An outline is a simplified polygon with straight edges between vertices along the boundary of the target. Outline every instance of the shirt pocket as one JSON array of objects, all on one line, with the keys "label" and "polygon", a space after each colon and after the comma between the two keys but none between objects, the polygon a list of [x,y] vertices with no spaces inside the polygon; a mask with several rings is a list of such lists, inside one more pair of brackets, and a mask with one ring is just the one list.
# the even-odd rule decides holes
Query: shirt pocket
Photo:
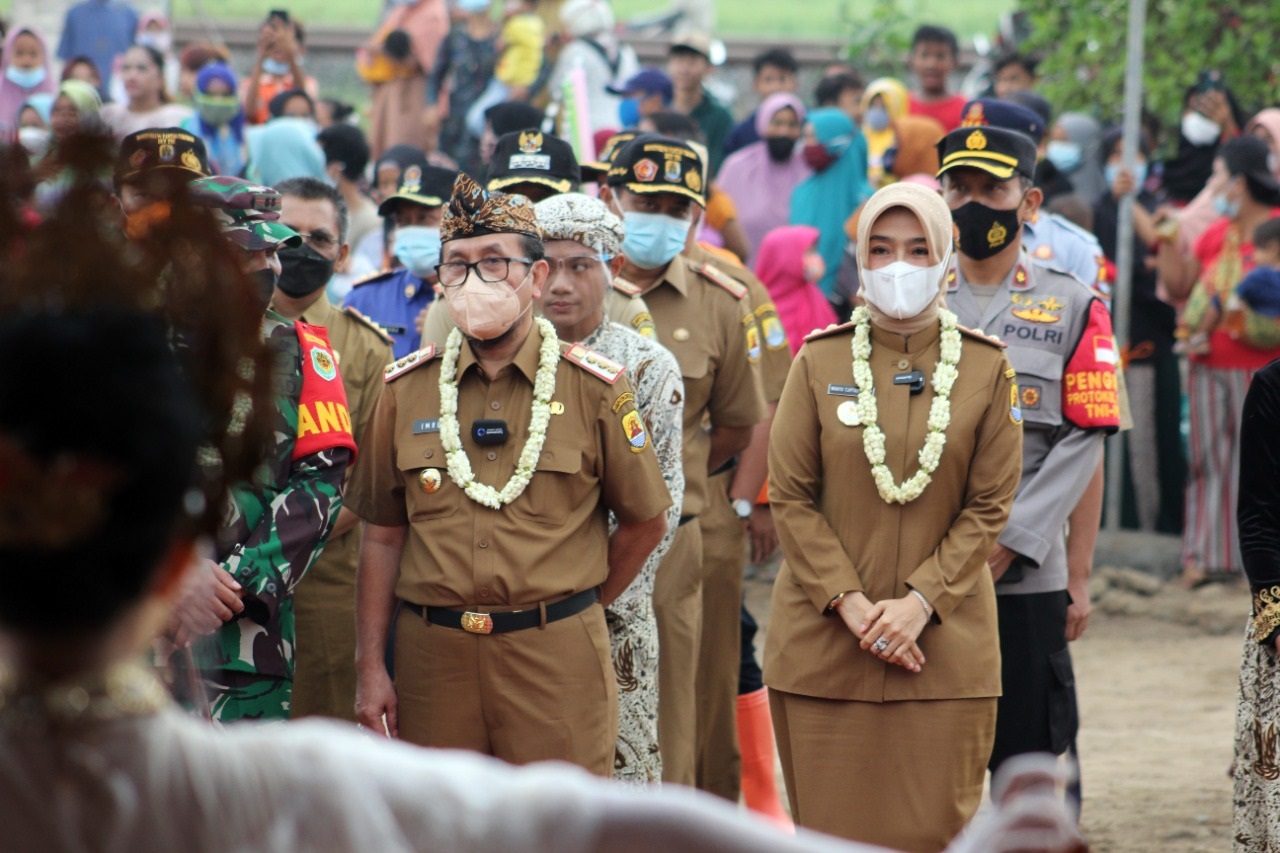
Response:
[{"label": "shirt pocket", "polygon": [[397,448],[397,465],[404,480],[406,507],[410,521],[431,520],[448,517],[456,513],[461,500],[468,499],[448,474],[445,451],[438,433],[413,436]]},{"label": "shirt pocket", "polygon": [[543,448],[533,476],[522,495],[508,506],[513,516],[544,525],[557,526],[565,524],[571,510],[587,500],[594,479],[582,476],[583,449],[570,443],[548,441]]},{"label": "shirt pocket", "polygon": [[1064,359],[1060,353],[1019,346],[1009,346],[1007,351],[1009,359],[1016,371],[1018,398],[1015,402],[1025,422],[1048,426],[1059,426],[1062,422],[1062,382]]}]

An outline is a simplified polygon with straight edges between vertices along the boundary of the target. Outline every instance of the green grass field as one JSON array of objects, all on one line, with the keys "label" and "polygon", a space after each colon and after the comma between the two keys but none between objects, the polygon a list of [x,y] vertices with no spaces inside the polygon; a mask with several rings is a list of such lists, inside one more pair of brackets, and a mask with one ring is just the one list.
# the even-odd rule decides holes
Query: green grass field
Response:
[{"label": "green grass field", "polygon": [[[796,0],[789,2],[774,0],[718,0],[717,5],[718,35],[763,37],[773,35],[791,38],[834,38],[846,33],[866,14],[871,0]],[[316,25],[370,27],[376,22],[381,3],[376,0],[203,0],[203,7],[217,20],[255,20],[263,17],[266,10],[277,6],[288,8],[303,21]],[[1014,8],[1015,0],[993,0],[979,4],[956,3],[943,0],[899,0],[900,7],[915,22],[930,22],[949,26],[965,39],[979,33],[991,34],[995,29],[999,15]],[[619,19],[661,11],[667,5],[665,0],[613,0]],[[190,19],[201,4],[195,0],[173,0],[174,16]]]}]

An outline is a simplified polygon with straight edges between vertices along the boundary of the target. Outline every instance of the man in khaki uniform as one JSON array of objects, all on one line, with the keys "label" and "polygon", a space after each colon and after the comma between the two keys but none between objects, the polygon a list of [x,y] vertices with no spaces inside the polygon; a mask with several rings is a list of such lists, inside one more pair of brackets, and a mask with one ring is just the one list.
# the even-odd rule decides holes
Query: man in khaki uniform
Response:
[{"label": "man in khaki uniform", "polygon": [[[324,291],[335,265],[345,259],[351,248],[347,243],[348,213],[342,196],[328,184],[311,178],[295,178],[284,182],[277,188],[282,194],[281,220],[303,236],[303,245],[280,251],[282,271],[273,295],[272,308],[288,319],[327,328],[347,397],[353,435],[359,447],[380,388],[383,369],[392,359],[392,340],[385,332],[353,309],[334,307]],[[355,575],[359,546],[358,517],[344,505],[323,552],[294,593],[297,639],[296,664],[291,715],[295,718],[314,714],[354,720],[355,678]]]},{"label": "man in khaki uniform", "polygon": [[[517,763],[554,759],[571,761],[601,775],[612,775],[617,721],[617,697],[603,608],[628,586],[666,530],[665,511],[671,501],[623,367],[581,345],[560,344],[549,321],[531,317],[532,305],[549,273],[532,205],[523,197],[486,192],[465,175],[459,177],[442,226],[441,284],[459,331],[450,334],[443,353],[431,346],[391,365],[366,438],[368,463],[356,468],[347,500],[367,523],[357,580],[357,717],[363,724],[421,745],[470,749]],[[394,687],[383,662],[387,630],[398,599],[403,610],[396,627]],[[620,522],[612,537],[606,529],[609,510]]]},{"label": "man in khaki uniform", "polygon": [[685,382],[684,455],[686,486],[681,529],[658,573],[653,601],[659,624],[659,729],[665,781],[691,785],[696,782],[697,666],[701,635],[702,545],[697,519],[708,503],[708,474],[726,464],[749,444],[753,429],[766,415],[757,369],[762,345],[746,287],[725,274],[712,273],[700,263],[682,256],[691,224],[704,204],[702,158],[684,141],[641,135],[616,151],[601,198],[625,219],[623,279],[640,287],[657,325],[659,341],[677,357]]}]

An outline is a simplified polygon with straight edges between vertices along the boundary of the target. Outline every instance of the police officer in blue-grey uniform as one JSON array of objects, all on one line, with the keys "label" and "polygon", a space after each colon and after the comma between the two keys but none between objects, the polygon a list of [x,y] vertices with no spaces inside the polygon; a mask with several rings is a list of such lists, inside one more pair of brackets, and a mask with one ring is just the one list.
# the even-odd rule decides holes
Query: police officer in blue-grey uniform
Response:
[{"label": "police officer in blue-grey uniform", "polygon": [[436,266],[439,262],[441,249],[440,225],[444,205],[450,196],[457,172],[439,167],[411,165],[404,170],[398,190],[380,205],[378,214],[393,221],[394,227],[392,255],[398,265],[357,282],[344,301],[345,306],[354,308],[377,323],[393,338],[395,359],[403,358],[418,348],[420,317],[435,297]]},{"label": "police officer in blue-grey uniform", "polygon": [[[1103,251],[1094,235],[1062,216],[1042,209],[1023,225],[1022,242],[1035,263],[1071,273],[1105,297],[1109,296],[1110,288]],[[1027,134],[1037,146],[1041,146],[1046,128],[1044,120],[1036,112],[1020,104],[993,99],[979,99],[967,103],[961,126],[988,126],[999,127]]]},{"label": "police officer in blue-grey uniform", "polygon": [[1119,426],[1118,352],[1105,305],[1090,288],[1070,274],[1033,263],[1021,244],[1021,233],[1038,209],[1043,193],[1032,185],[1037,147],[1028,135],[996,127],[960,127],[939,142],[942,190],[957,227],[957,260],[948,276],[947,303],[963,324],[996,336],[1007,343],[1009,360],[1018,374],[1011,417],[1024,422],[1023,475],[1010,518],[989,560],[996,582],[1003,680],[991,770],[1013,755],[1041,750],[1061,754],[1072,744],[1078,726],[1074,682],[1066,635],[1069,577],[1065,536],[1066,521],[1089,485],[1101,457],[1104,435]]}]

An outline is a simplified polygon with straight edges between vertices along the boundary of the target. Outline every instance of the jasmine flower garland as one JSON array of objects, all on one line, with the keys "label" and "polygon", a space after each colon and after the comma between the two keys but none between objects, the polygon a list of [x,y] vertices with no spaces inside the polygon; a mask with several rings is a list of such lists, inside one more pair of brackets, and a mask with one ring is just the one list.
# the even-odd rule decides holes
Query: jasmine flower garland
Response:
[{"label": "jasmine flower garland", "polygon": [[463,338],[462,332],[456,328],[449,335],[443,355],[439,386],[441,405],[439,424],[441,440],[446,453],[447,469],[451,478],[473,501],[496,510],[516,500],[528,486],[543,448],[550,419],[550,401],[555,389],[555,377],[560,354],[559,342],[555,328],[547,319],[539,317],[534,319],[542,338],[539,353],[539,364],[534,383],[534,398],[528,438],[518,459],[515,471],[501,491],[475,480],[473,470],[461,442],[457,414],[458,408],[457,369]]},{"label": "jasmine flower garland", "polygon": [[958,374],[957,367],[961,354],[961,336],[956,327],[957,316],[946,308],[938,310],[941,329],[940,360],[933,373],[932,384],[935,395],[930,408],[927,437],[918,457],[920,469],[899,486],[885,463],[885,438],[879,426],[873,376],[869,362],[871,352],[870,333],[870,312],[863,306],[854,311],[852,318],[856,325],[852,346],[854,380],[860,390],[857,404],[860,423],[864,425],[863,444],[879,494],[885,502],[903,504],[913,501],[923,494],[940,462],[950,421],[950,394]]}]

